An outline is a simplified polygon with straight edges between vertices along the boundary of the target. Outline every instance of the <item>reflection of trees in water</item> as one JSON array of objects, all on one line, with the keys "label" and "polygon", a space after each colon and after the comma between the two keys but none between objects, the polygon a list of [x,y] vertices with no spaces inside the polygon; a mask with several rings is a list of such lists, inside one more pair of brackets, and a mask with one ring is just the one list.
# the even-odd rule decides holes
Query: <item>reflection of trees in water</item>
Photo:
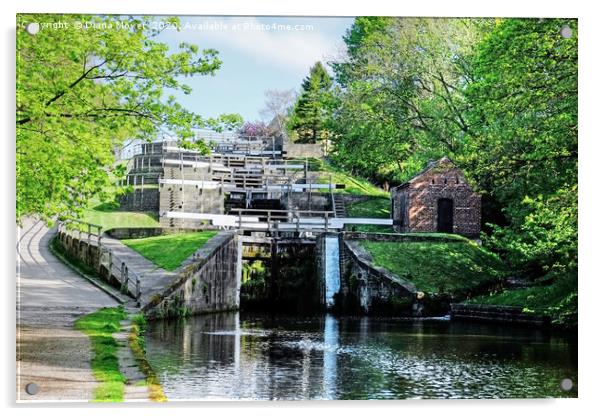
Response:
[{"label": "reflection of trees in water", "polygon": [[243,268],[243,281],[241,287],[241,310],[246,311],[264,311],[307,314],[321,311],[319,284],[315,269],[314,245],[304,244],[280,244],[271,251],[270,256],[247,261]]},{"label": "reflection of trees in water", "polygon": [[226,397],[230,398],[349,399],[425,397],[524,397],[563,396],[558,387],[559,378],[569,377],[576,381],[576,340],[525,328],[500,328],[489,325],[435,321],[383,320],[367,318],[336,318],[331,316],[306,318],[278,315],[246,316],[240,323],[235,312],[194,317],[184,320],[153,322],[149,325],[147,340],[148,358],[166,386],[166,391],[181,398]]}]

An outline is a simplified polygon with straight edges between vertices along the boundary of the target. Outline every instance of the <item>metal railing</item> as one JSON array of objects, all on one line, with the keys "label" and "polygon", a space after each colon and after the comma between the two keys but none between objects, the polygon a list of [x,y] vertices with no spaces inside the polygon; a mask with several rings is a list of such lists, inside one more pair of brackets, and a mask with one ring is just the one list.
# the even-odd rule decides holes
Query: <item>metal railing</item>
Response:
[{"label": "metal railing", "polygon": [[134,271],[129,269],[128,265],[121,259],[108,247],[102,244],[103,239],[102,226],[75,219],[68,219],[70,220],[59,221],[57,225],[58,232],[76,238],[80,241],[86,241],[88,246],[97,245],[99,252],[98,269],[99,275],[103,267],[107,270],[107,282],[112,285],[111,276],[118,282],[120,291],[136,300],[138,306],[140,306],[141,290],[140,275]]},{"label": "metal railing", "polygon": [[230,212],[237,217],[236,226],[239,230],[250,230],[254,229],[258,230],[277,231],[294,231],[298,232],[315,230],[326,231],[330,229],[331,221],[334,217],[334,211],[294,210],[281,210],[254,208],[232,208]]}]

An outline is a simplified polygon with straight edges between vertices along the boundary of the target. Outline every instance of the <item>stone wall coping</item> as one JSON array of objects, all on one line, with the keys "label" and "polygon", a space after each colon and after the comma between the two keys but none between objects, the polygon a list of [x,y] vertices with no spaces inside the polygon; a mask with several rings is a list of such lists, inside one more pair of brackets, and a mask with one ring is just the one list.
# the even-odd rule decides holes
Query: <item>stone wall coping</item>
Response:
[{"label": "stone wall coping", "polygon": [[121,227],[109,229],[104,233],[110,237],[115,238],[119,240],[133,238],[144,238],[142,237],[133,237],[127,235],[129,234],[134,234],[138,232],[143,233],[147,233],[149,237],[151,236],[155,236],[171,234],[207,231],[220,231],[215,227],[207,226],[209,227],[197,228],[171,227]]},{"label": "stone wall coping", "polygon": [[386,233],[354,232],[344,231],[342,237],[346,240],[379,241],[386,242],[434,242],[457,243],[466,243],[470,241],[455,237],[426,235],[422,236],[417,233],[405,234],[401,233],[397,234]]},{"label": "stone wall coping", "polygon": [[548,316],[535,313],[531,313],[523,312],[523,308],[519,306],[493,305],[485,304],[463,304],[453,303],[449,306],[451,307],[450,315],[452,319],[489,322],[511,323],[542,326],[546,326],[550,324],[550,319]]}]

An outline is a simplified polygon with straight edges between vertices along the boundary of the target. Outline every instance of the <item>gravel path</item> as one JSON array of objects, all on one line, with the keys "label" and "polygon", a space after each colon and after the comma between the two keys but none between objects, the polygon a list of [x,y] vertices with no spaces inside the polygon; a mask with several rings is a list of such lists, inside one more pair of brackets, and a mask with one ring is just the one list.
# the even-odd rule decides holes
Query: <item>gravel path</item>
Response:
[{"label": "gravel path", "polygon": [[[48,243],[56,231],[47,228],[43,222],[30,219],[26,219],[18,230],[17,257],[17,400],[23,401],[38,400],[92,400],[92,390],[98,385],[92,374],[90,367],[91,350],[88,337],[73,328],[73,322],[79,317],[102,307],[118,306],[114,299],[78,275],[50,253]],[[39,388],[38,394],[30,395],[25,392],[25,386],[29,383],[36,383]]]}]

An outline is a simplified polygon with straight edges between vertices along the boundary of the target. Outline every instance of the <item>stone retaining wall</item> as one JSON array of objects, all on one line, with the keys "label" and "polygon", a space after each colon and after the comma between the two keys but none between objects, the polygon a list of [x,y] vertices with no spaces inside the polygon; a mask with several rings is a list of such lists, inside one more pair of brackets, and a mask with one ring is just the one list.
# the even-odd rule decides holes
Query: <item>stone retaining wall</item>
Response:
[{"label": "stone retaining wall", "polygon": [[119,211],[149,212],[153,212],[157,213],[159,210],[159,188],[147,188],[145,189],[134,189],[133,191],[126,194],[120,199]]},{"label": "stone retaining wall", "polygon": [[411,314],[417,290],[415,286],[410,282],[400,278],[387,270],[373,264],[371,255],[356,241],[347,239],[347,233],[341,236],[341,303],[346,313],[358,308],[362,313],[387,315],[392,314]]},{"label": "stone retaining wall", "polygon": [[294,158],[301,158],[305,157],[322,158],[325,156],[323,146],[320,144],[302,144],[284,143],[283,148],[284,157],[291,159]]},{"label": "stone retaining wall", "polygon": [[[177,271],[178,275],[165,287],[151,288],[157,292],[143,295],[142,309],[150,319],[239,309],[240,282],[242,254],[242,243],[236,233],[223,231],[219,233],[193,254]],[[120,288],[120,279],[114,266],[110,271],[105,265],[100,264],[100,253],[95,240],[88,242],[86,234],[82,233],[82,240],[76,235],[60,231],[58,235],[59,241],[69,255],[80,260],[85,264],[96,271],[100,277],[115,287]],[[148,229],[126,229],[130,236],[137,231],[157,235],[161,233],[161,228],[150,228]],[[135,271],[133,265],[125,265]]]},{"label": "stone retaining wall", "polygon": [[143,306],[144,313],[150,319],[239,309],[239,303],[242,245],[238,236],[233,232],[221,232],[209,241],[189,258],[178,270],[178,278],[174,280],[172,284],[156,294],[147,305]]},{"label": "stone retaining wall", "polygon": [[71,258],[78,259],[87,266],[94,270],[98,276],[114,287],[121,289],[121,278],[114,269],[109,270],[105,265],[101,265],[101,258],[99,249],[95,239],[90,241],[87,240],[87,235],[83,232],[81,239],[77,236],[63,231],[58,231],[57,236],[59,242]]},{"label": "stone retaining wall", "polygon": [[493,305],[475,304],[451,304],[451,311],[450,315],[452,320],[462,320],[519,324],[533,326],[546,326],[550,324],[550,318],[545,316],[529,313],[525,313],[521,307]]}]

